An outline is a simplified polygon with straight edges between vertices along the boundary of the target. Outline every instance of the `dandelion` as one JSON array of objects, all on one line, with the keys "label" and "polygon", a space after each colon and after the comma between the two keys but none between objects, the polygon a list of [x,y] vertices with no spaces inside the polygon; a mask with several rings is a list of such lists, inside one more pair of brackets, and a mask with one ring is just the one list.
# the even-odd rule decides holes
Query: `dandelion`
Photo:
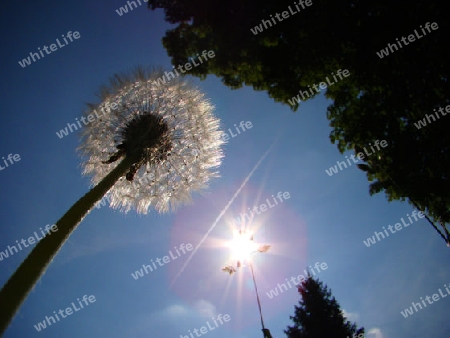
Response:
[{"label": "dandelion", "polygon": [[[109,86],[102,87],[100,94],[101,104],[89,104],[85,116],[89,122],[81,135],[81,144],[78,150],[82,158],[83,174],[92,176],[93,188],[72,206],[57,223],[58,231],[42,239],[0,291],[1,316],[0,323],[0,335],[4,331],[21,304],[58,251],[88,212],[107,194],[111,207],[126,212],[132,210],[146,214],[151,207],[160,212],[174,211],[178,205],[191,201],[191,192],[205,189],[211,178],[219,176],[216,169],[220,164],[223,156],[221,148],[224,142],[221,137],[220,122],[212,113],[213,107],[200,91],[186,81],[175,79],[163,85],[156,85],[154,81],[161,76],[161,71],[153,71],[138,68],[130,75],[116,75],[110,82]],[[95,119],[91,118],[98,110],[107,113]]]},{"label": "dandelion", "polygon": [[212,170],[220,165],[222,154],[220,147],[223,143],[218,119],[212,114],[212,105],[205,99],[203,94],[185,82],[171,82],[166,86],[157,85],[153,80],[158,74],[154,73],[150,76],[140,68],[131,78],[119,77],[112,81],[110,88],[104,88],[101,95],[102,104],[87,111],[86,117],[92,113],[92,109],[106,109],[115,103],[118,107],[105,119],[97,119],[86,127],[82,134],[82,144],[79,148],[82,155],[86,158],[83,164],[85,174],[92,175],[92,183],[96,185],[110,172],[116,167],[119,159],[128,157],[131,164],[126,172],[110,190],[111,207],[120,209],[126,212],[133,208],[139,213],[146,213],[151,205],[159,212],[166,212],[189,200],[191,191],[205,188],[209,180],[218,174]]}]

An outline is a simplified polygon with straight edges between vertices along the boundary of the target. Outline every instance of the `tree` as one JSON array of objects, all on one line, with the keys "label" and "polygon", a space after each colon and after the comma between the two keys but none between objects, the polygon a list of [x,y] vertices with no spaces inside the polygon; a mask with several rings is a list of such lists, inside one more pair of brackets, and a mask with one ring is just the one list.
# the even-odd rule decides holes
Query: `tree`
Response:
[{"label": "tree", "polygon": [[[256,90],[265,90],[275,101],[289,105],[294,112],[302,102],[292,99],[302,91],[307,91],[339,69],[350,71],[350,76],[326,88],[326,96],[334,100],[327,113],[332,129],[330,140],[337,144],[339,151],[353,150],[357,152],[377,140],[386,140],[390,145],[375,156],[369,157],[360,168],[366,172],[369,181],[374,181],[368,190],[372,194],[384,191],[389,200],[407,200],[428,214],[435,221],[450,222],[450,133],[450,117],[441,116],[438,122],[429,123],[421,129],[415,128],[415,123],[450,103],[448,95],[450,91],[450,51],[447,47],[449,25],[445,13],[445,2],[441,0],[419,0],[406,6],[386,0],[375,1],[351,0],[338,1],[322,0],[301,1],[294,7],[293,1],[247,0],[214,1],[206,0],[149,0],[149,9],[164,8],[167,22],[178,25],[166,33],[163,41],[174,66],[183,65],[204,50],[213,50],[216,56],[186,72],[204,79],[208,73],[217,75],[225,85],[235,89],[248,84]],[[438,28],[430,31],[422,30],[427,22],[437,22]],[[279,16],[284,12],[295,12],[286,18]],[[421,38],[413,38],[416,30]],[[383,55],[380,50],[388,51],[389,55]],[[313,90],[310,99],[318,93]]]},{"label": "tree", "polygon": [[357,329],[356,323],[350,323],[344,316],[337,301],[331,295],[331,291],[317,279],[312,278],[309,274],[308,278],[303,280],[298,288],[302,298],[299,302],[299,306],[295,306],[295,316],[289,316],[294,323],[294,326],[288,326],[288,330],[284,330],[288,338],[355,338],[364,338],[364,327]]}]

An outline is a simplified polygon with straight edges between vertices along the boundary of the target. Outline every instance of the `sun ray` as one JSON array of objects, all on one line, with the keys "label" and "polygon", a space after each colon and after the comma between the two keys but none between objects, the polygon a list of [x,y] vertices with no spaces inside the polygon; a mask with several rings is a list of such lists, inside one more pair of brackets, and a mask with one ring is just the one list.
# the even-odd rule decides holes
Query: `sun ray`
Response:
[{"label": "sun ray", "polygon": [[224,208],[220,213],[214,222],[200,241],[190,255],[180,270],[171,283],[170,287],[172,287],[178,279],[181,274],[182,274],[189,263],[199,248],[203,243],[206,239],[210,233],[215,227],[223,216],[244,187],[253,174],[263,161],[270,152],[275,144],[276,139],[255,165],[251,171],[244,180],[244,181]]}]

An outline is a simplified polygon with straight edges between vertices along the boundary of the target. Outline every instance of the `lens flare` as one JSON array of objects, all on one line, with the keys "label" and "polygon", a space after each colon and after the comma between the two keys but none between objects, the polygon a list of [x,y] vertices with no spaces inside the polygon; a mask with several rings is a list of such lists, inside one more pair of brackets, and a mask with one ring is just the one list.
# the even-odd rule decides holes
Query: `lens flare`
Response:
[{"label": "lens flare", "polygon": [[234,233],[234,238],[229,244],[229,246],[233,260],[237,260],[238,266],[246,261],[249,261],[253,252],[257,251],[258,247],[253,241],[253,235],[247,233],[243,231],[239,231]]}]

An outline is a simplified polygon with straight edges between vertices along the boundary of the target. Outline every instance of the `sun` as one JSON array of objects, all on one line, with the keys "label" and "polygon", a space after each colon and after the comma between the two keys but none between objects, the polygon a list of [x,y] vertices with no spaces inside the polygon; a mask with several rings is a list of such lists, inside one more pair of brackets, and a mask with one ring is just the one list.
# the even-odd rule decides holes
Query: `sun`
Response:
[{"label": "sun", "polygon": [[257,245],[253,241],[253,236],[251,233],[247,233],[241,230],[234,233],[234,237],[232,241],[228,245],[231,251],[231,255],[233,259],[238,261],[238,264],[250,260],[251,254],[257,250]]}]

